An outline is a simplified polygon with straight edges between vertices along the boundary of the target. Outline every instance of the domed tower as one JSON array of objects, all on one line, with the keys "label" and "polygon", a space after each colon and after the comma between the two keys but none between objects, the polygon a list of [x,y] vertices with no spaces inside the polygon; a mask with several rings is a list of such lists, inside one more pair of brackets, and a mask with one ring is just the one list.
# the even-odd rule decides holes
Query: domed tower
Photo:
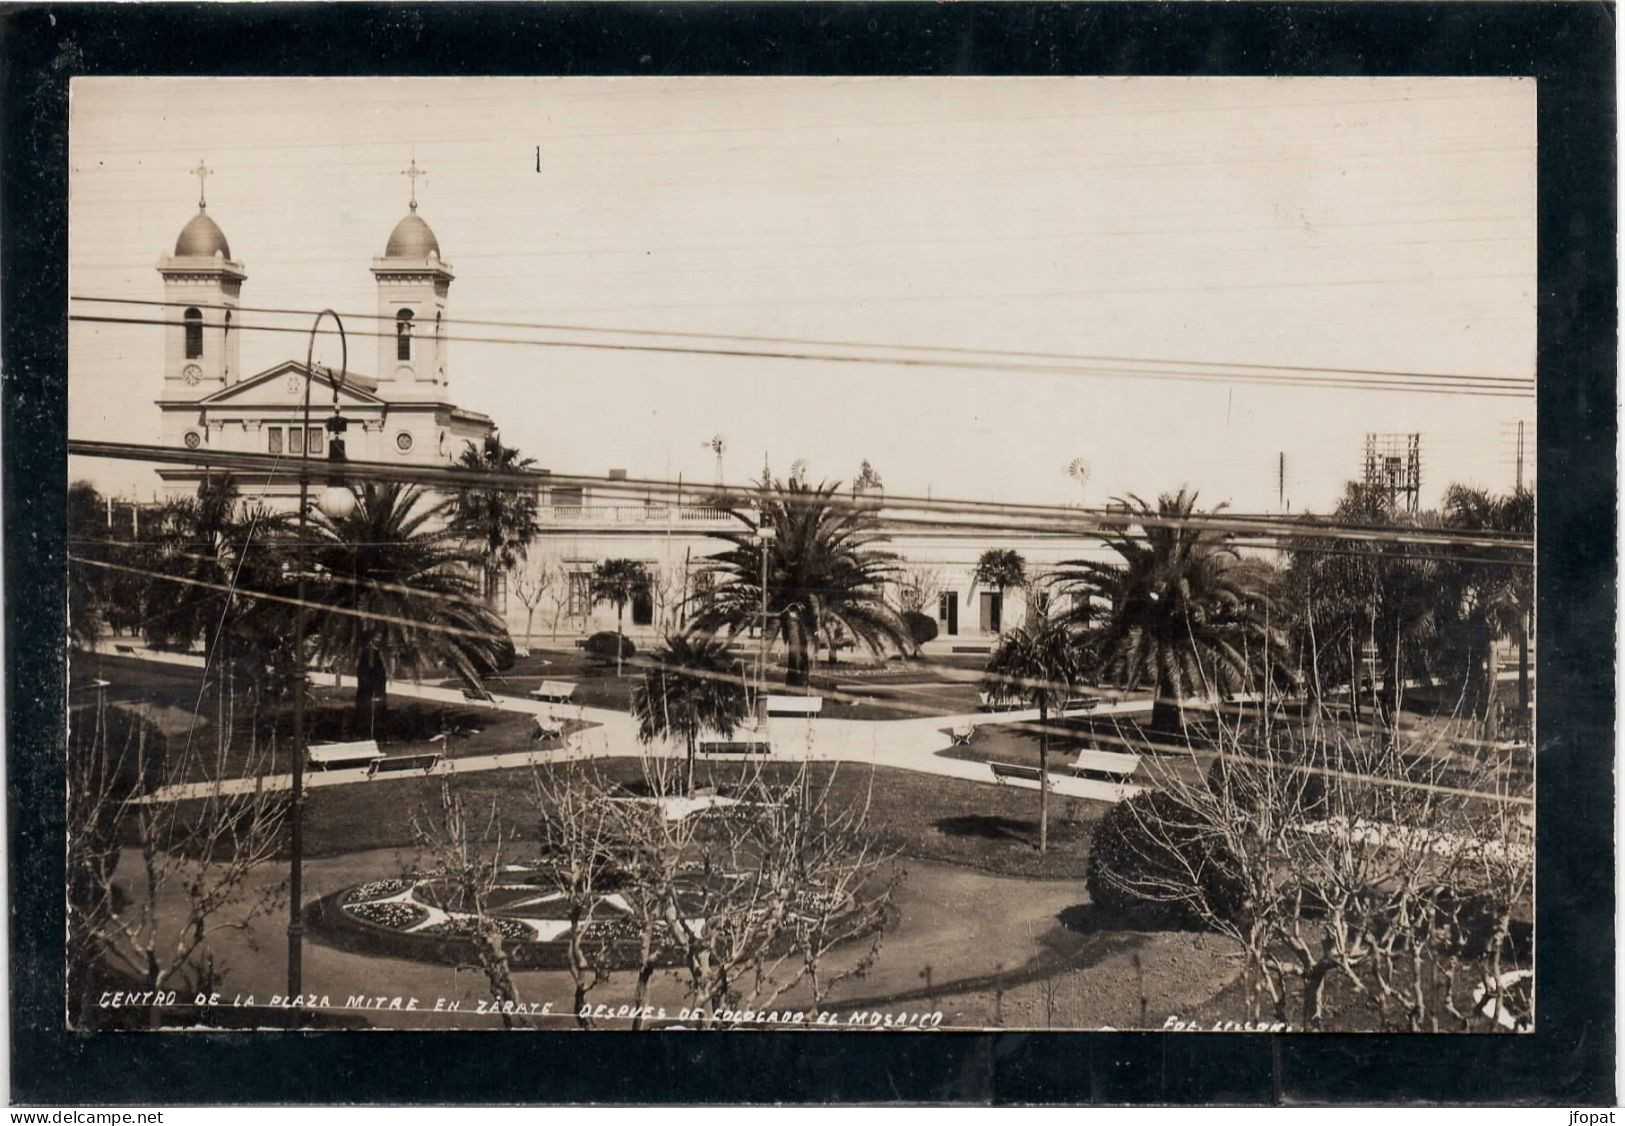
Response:
[{"label": "domed tower", "polygon": [[378,285],[379,348],[376,372],[381,394],[388,398],[442,396],[447,386],[446,351],[443,323],[449,286],[454,277],[450,265],[441,260],[439,242],[429,225],[416,213],[415,181],[423,173],[413,162],[405,173],[413,181],[409,212],[392,230],[382,257],[374,258],[372,268]]},{"label": "domed tower", "polygon": [[241,377],[238,305],[246,270],[242,264],[233,260],[224,232],[207,213],[203,187],[210,172],[202,163],[194,172],[201,179],[198,212],[180,231],[172,255],[161,258],[156,266],[164,281],[165,356],[163,397],[167,399],[199,398],[235,382]]}]

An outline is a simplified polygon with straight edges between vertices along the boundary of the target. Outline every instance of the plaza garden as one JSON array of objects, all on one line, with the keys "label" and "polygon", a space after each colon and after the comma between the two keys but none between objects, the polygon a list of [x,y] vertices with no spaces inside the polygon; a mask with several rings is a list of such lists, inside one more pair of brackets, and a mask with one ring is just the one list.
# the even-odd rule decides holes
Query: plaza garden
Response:
[{"label": "plaza garden", "polygon": [[[84,557],[124,568],[75,567],[69,718],[71,955],[76,1024],[286,1024],[269,999],[285,992],[291,766],[306,745],[353,746],[412,769],[307,770],[299,808],[305,991],[299,1021],[317,1027],[721,1027],[743,1012],[941,1012],[941,1027],[1115,1028],[1235,1022],[1330,1030],[1484,1031],[1526,1028],[1532,1004],[1533,763],[1529,674],[1501,670],[1497,655],[1523,636],[1532,592],[1526,572],[1390,546],[1355,558],[1324,550],[1309,521],[1271,557],[1237,551],[1220,531],[1161,531],[1202,514],[1183,491],[1137,509],[1145,526],[1106,537],[1116,559],[1026,575],[1012,552],[989,552],[989,578],[1027,586],[1029,613],[987,655],[924,654],[881,523],[825,486],[767,483],[718,538],[704,593],[662,645],[642,650],[616,634],[517,647],[484,603],[533,533],[519,504],[485,529],[452,499],[438,524],[417,519],[431,498],[399,487],[360,489],[356,516],[323,522],[303,655],[289,652],[289,608],[274,599],[290,582],[275,520],[252,525],[226,482],[163,515],[141,545],[91,544]],[[93,1005],[110,988],[256,1000],[134,1015]],[[1453,492],[1443,519],[1523,525],[1523,500]],[[619,609],[646,580],[632,563],[594,572],[592,595]],[[353,1006],[349,997],[404,997],[417,1007]],[[1352,490],[1342,519],[1368,515]],[[95,498],[79,495],[93,541]],[[766,620],[766,650],[747,635]]]}]

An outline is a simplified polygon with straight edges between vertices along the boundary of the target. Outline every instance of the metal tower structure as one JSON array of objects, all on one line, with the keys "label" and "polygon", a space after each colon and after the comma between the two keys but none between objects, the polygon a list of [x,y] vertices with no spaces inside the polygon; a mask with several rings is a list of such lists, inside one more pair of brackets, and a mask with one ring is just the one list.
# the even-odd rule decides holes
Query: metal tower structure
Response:
[{"label": "metal tower structure", "polygon": [[1365,437],[1363,484],[1368,494],[1383,497],[1390,509],[1413,513],[1418,509],[1421,485],[1420,433],[1367,433]]}]

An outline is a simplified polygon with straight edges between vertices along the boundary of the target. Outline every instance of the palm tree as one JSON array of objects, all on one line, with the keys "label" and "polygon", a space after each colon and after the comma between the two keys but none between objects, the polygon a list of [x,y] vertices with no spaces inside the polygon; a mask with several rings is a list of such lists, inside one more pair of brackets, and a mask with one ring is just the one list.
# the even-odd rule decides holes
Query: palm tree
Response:
[{"label": "palm tree", "polygon": [[162,577],[146,585],[141,609],[143,634],[150,644],[189,646],[200,639],[212,650],[221,634],[233,632],[243,614],[262,622],[269,616],[265,608],[225,593],[233,587],[255,591],[275,582],[272,555],[254,548],[277,537],[287,525],[286,515],[272,513],[258,502],[243,504],[235,478],[228,475],[203,477],[195,496],[170,501],[148,519],[133,553],[146,567]]},{"label": "palm tree", "polygon": [[[737,633],[763,621],[763,574],[766,570],[766,616],[764,645],[782,637],[787,648],[787,686],[808,685],[812,651],[819,637],[835,626],[877,654],[888,644],[910,656],[917,650],[905,622],[883,598],[887,582],[895,570],[895,556],[875,548],[882,541],[873,507],[837,499],[840,482],[809,485],[795,479],[763,485],[754,508],[735,504],[725,509],[744,526],[740,529],[709,533],[732,546],[708,558],[706,574],[711,585],[707,600],[691,618],[690,634],[704,638]],[[764,526],[774,529],[774,537],[764,542],[757,533]]]},{"label": "palm tree", "polygon": [[617,616],[616,674],[620,677],[622,670],[622,651],[624,644],[622,628],[624,609],[627,603],[636,598],[649,596],[653,578],[642,563],[626,559],[611,559],[600,562],[594,569],[589,579],[589,596],[593,604],[608,602],[616,606]]},{"label": "palm tree", "polygon": [[686,750],[686,785],[689,792],[693,791],[696,750],[699,737],[709,730],[727,739],[750,712],[747,691],[737,676],[731,674],[726,645],[713,638],[693,638],[676,635],[667,638],[664,649],[654,654],[653,663],[632,692],[631,711],[638,724],[638,737],[645,745],[666,736],[683,738]]},{"label": "palm tree", "polygon": [[972,586],[980,585],[993,587],[997,593],[999,610],[995,615],[996,621],[1002,624],[1003,595],[1007,588],[1024,588],[1027,582],[1026,565],[1023,555],[1012,549],[990,549],[983,552],[979,559],[972,576]]},{"label": "palm tree", "polygon": [[68,631],[70,644],[80,648],[91,648],[99,636],[106,607],[109,572],[93,565],[108,559],[109,551],[106,541],[110,538],[104,517],[105,498],[88,482],[81,480],[70,484],[67,496],[67,531],[69,539],[68,592]]},{"label": "palm tree", "polygon": [[[1305,533],[1288,541],[1288,562],[1279,584],[1284,606],[1291,609],[1279,616],[1292,623],[1293,640],[1309,691],[1320,692],[1326,685],[1348,681],[1353,709],[1358,717],[1369,652],[1373,661],[1371,693],[1379,713],[1397,706],[1401,686],[1408,677],[1430,683],[1438,670],[1440,630],[1450,615],[1449,574],[1430,546],[1387,544],[1351,552],[1346,543],[1313,535],[1314,517],[1307,517]],[[1384,493],[1351,482],[1331,515],[1334,522],[1393,525],[1422,528],[1438,526],[1438,514],[1395,511]]]},{"label": "palm tree", "polygon": [[[1090,662],[1095,672],[1130,690],[1148,682],[1155,688],[1152,725],[1162,730],[1184,730],[1183,700],[1189,696],[1226,695],[1287,673],[1286,652],[1282,631],[1270,622],[1269,567],[1255,560],[1243,560],[1228,544],[1228,535],[1189,525],[1167,526],[1158,521],[1136,531],[1118,530],[1105,540],[1121,561],[1113,564],[1083,559],[1062,564],[1054,580],[1074,592],[1074,620],[1097,619],[1085,637]],[[1176,494],[1163,494],[1155,508],[1134,495],[1117,503],[1143,517],[1187,520],[1196,515],[1197,494],[1182,489]]]},{"label": "palm tree", "polygon": [[418,486],[364,483],[357,491],[357,504],[351,515],[337,521],[319,512],[310,525],[317,544],[312,556],[316,574],[312,631],[317,659],[344,660],[356,669],[355,717],[361,721],[387,711],[387,684],[389,676],[445,669],[474,687],[503,662],[513,649],[502,622],[481,600],[479,583],[471,577],[483,560],[444,525],[449,502],[435,502]]},{"label": "palm tree", "polygon": [[[1528,620],[1533,608],[1533,569],[1496,562],[1457,563],[1450,585],[1457,601],[1454,609],[1473,638],[1476,651],[1470,659],[1483,683],[1477,689],[1487,710],[1495,696],[1493,644],[1500,637],[1516,637],[1519,645],[1519,711],[1528,707]],[[1509,532],[1533,535],[1535,514],[1533,493],[1523,489],[1501,497],[1476,488],[1455,484],[1446,493],[1443,522],[1452,529],[1475,532]]]},{"label": "palm tree", "polygon": [[1039,847],[1041,852],[1047,851],[1047,814],[1049,783],[1047,767],[1048,743],[1048,714],[1064,703],[1084,673],[1076,637],[1065,621],[1036,615],[1020,627],[1006,633],[988,663],[984,679],[984,688],[993,696],[1022,695],[1039,709],[1039,738],[1040,802]]},{"label": "palm tree", "polygon": [[[535,490],[519,486],[507,488],[471,486],[458,491],[452,510],[452,525],[458,534],[478,546],[484,566],[484,599],[495,611],[499,577],[525,560],[528,547],[539,531]],[[468,441],[457,462],[458,467],[493,474],[519,475],[535,464],[533,458],[522,458],[516,448],[505,446],[495,433],[487,435],[480,446]]]}]

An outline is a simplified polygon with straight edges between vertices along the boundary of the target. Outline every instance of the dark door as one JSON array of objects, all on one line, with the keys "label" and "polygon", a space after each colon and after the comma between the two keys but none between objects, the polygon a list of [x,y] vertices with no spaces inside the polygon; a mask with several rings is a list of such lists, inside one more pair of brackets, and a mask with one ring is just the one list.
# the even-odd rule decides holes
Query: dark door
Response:
[{"label": "dark door", "polygon": [[635,593],[631,601],[632,623],[638,626],[647,626],[653,623],[653,609],[652,600],[649,594],[644,592]]},{"label": "dark door", "polygon": [[944,632],[951,637],[958,634],[958,597],[957,592],[946,592],[941,595],[939,616],[944,622]]},{"label": "dark door", "polygon": [[983,632],[994,633],[999,632],[1002,607],[1002,594],[998,592],[988,592],[984,591],[980,595],[979,607],[980,611],[980,627]]}]

